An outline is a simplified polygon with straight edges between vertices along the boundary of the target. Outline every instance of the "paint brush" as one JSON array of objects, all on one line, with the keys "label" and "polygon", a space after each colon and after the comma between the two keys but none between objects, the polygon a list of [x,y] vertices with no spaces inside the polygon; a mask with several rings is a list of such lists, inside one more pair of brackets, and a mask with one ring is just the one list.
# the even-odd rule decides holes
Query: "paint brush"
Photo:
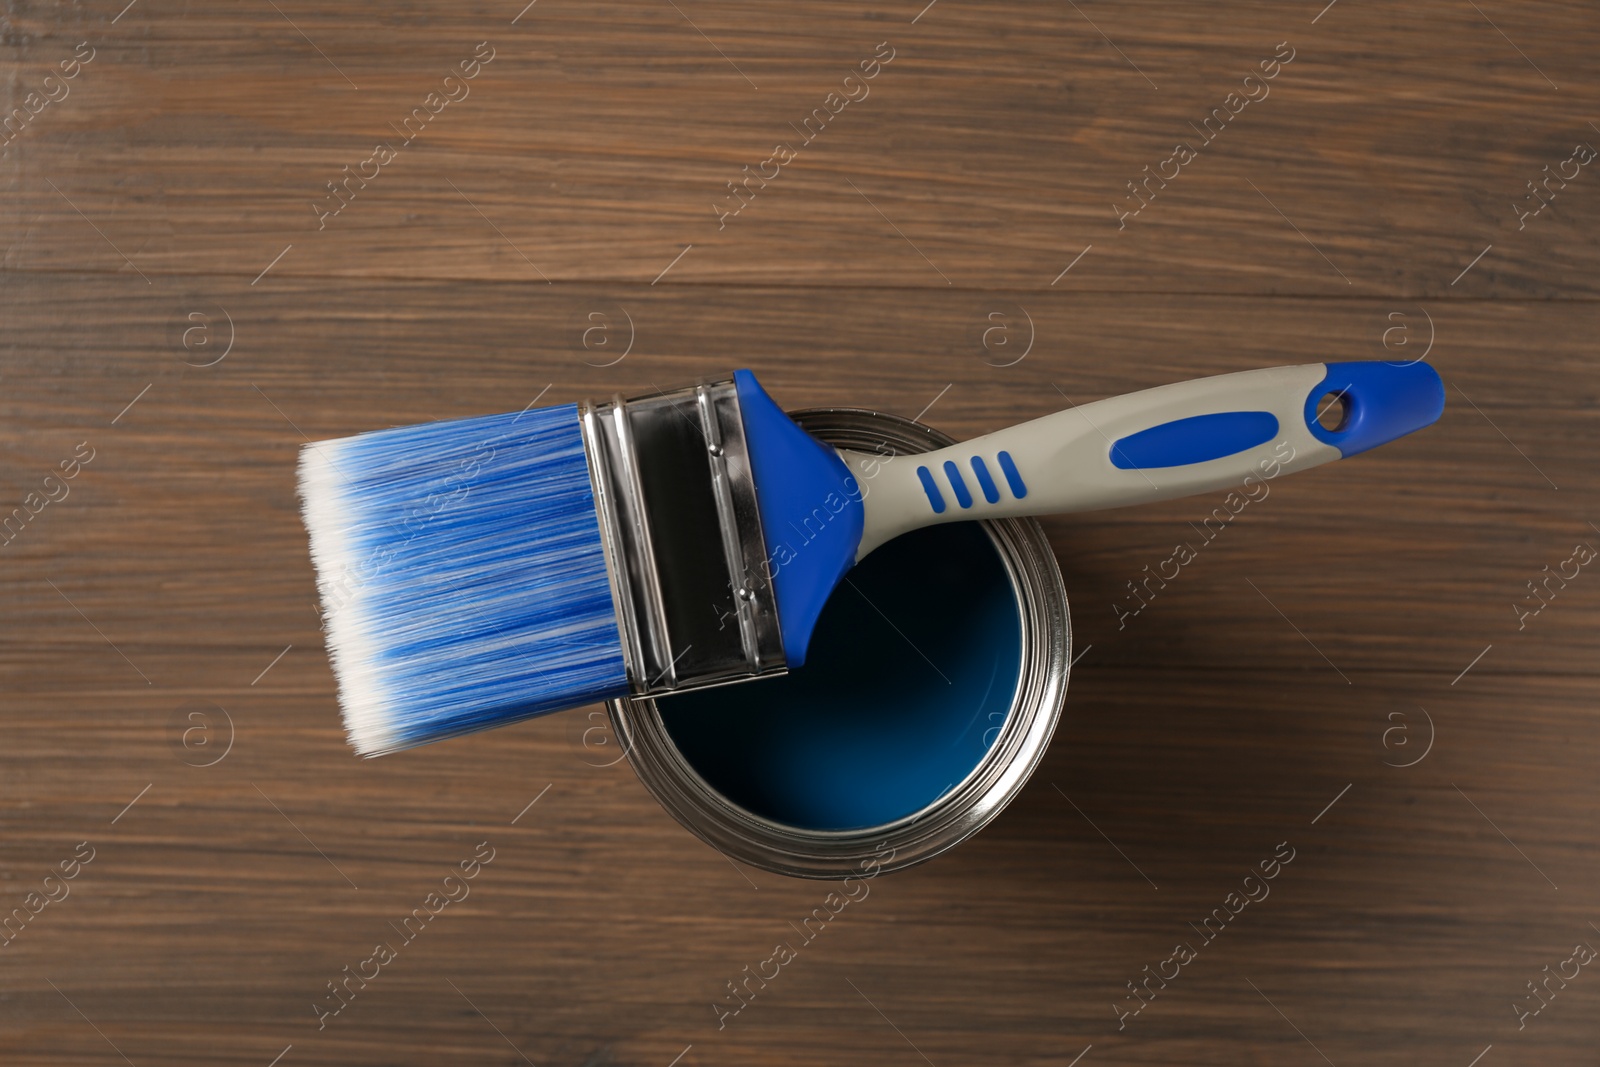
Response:
[{"label": "paint brush", "polygon": [[1428,365],[1357,362],[1279,367],[1198,379],[1075,407],[937,451],[901,457],[833,449],[793,424],[747,370],[726,380],[659,394],[388,429],[303,446],[298,479],[329,647],[349,738],[358,753],[369,756],[627,694],[656,696],[775,674],[803,664],[813,628],[830,593],[857,560],[903,532],[933,523],[1095,510],[1191,495],[1303,469],[1369,449],[1435,422],[1443,408],[1443,385]]}]

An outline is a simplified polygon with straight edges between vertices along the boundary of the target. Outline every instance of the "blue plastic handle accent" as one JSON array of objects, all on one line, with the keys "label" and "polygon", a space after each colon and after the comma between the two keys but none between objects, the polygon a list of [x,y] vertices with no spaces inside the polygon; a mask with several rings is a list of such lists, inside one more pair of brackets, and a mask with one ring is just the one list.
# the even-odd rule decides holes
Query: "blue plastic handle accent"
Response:
[{"label": "blue plastic handle accent", "polygon": [[1112,444],[1110,454],[1112,464],[1119,469],[1155,469],[1202,463],[1243,452],[1273,439],[1279,431],[1279,421],[1272,413],[1263,411],[1236,411],[1193,416],[1160,424],[1122,438]]},{"label": "blue plastic handle accent", "polygon": [[944,471],[959,504],[962,509],[970,509],[974,500],[963,479],[958,466],[952,461],[945,461],[943,465]]},{"label": "blue plastic handle accent", "polygon": [[854,563],[865,523],[861,487],[836,450],[807,434],[778,407],[747,369],[733,373],[755,483],[757,502],[768,557],[763,566],[773,584],[786,663],[790,668],[802,666],[817,619],[831,592]]},{"label": "blue plastic handle accent", "polygon": [[979,456],[973,455],[970,462],[986,501],[991,504],[998,503],[1000,498],[999,490],[990,473],[983,459]]},{"label": "blue plastic handle accent", "polygon": [[[1326,363],[1326,377],[1305,397],[1304,416],[1308,431],[1318,439],[1339,449],[1343,458],[1358,454],[1430,425],[1442,415],[1445,399],[1443,384],[1437,372],[1426,363],[1398,364],[1380,361]],[[1319,399],[1331,392],[1343,396],[1346,406],[1345,416],[1337,430],[1327,430],[1317,420]]]},{"label": "blue plastic handle accent", "polygon": [[1028,490],[1014,461],[1008,451],[1000,451],[997,455],[997,459],[1010,489],[1015,499],[1020,500],[1026,497]]},{"label": "blue plastic handle accent", "polygon": [[917,471],[918,477],[932,509],[935,514],[943,513],[947,508],[941,492],[929,469],[925,466],[918,466]]}]

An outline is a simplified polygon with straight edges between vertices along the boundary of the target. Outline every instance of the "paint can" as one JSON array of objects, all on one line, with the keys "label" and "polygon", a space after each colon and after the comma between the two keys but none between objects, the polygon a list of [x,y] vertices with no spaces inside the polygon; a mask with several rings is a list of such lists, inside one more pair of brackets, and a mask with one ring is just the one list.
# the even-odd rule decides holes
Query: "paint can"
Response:
[{"label": "paint can", "polygon": [[[1040,525],[1030,518],[930,526],[889,543],[864,559],[829,599],[805,665],[782,677],[659,698],[621,698],[610,703],[611,724],[639,779],[671,815],[701,839],[739,862],[788,876],[834,879],[905,869],[945,852],[987,825],[1021,790],[1049,744],[1064,700],[1071,658],[1068,607],[1057,561]],[[836,447],[881,453],[886,462],[953,443],[948,436],[914,421],[861,409],[814,409],[791,414],[804,429]],[[797,551],[803,551],[806,531],[795,530]]]}]

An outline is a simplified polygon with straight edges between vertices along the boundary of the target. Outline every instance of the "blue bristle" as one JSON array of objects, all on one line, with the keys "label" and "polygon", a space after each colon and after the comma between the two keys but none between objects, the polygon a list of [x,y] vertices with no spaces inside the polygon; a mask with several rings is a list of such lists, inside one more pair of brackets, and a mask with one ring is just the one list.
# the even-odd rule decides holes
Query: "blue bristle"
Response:
[{"label": "blue bristle", "polygon": [[303,447],[299,485],[324,607],[324,622],[351,744],[363,755],[374,755],[620,695],[628,686],[576,405],[384,430]]}]

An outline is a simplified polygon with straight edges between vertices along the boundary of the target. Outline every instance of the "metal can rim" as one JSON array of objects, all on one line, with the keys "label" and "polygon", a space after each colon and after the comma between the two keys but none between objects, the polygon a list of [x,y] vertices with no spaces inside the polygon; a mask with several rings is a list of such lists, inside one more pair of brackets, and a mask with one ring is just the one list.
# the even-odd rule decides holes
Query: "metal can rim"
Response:
[{"label": "metal can rim", "polygon": [[[1021,790],[1049,746],[1064,702],[1071,661],[1070,615],[1059,566],[1042,527],[1033,518],[982,521],[1011,580],[1023,626],[1022,662],[1010,712],[986,754],[965,778],[922,809],[891,823],[854,830],[807,830],[769,820],[734,804],[708,784],[677,750],[652,699],[623,697],[609,702],[611,724],[638,778],[671,816],[700,839],[735,860],[782,875],[818,879],[869,877],[918,865],[956,846],[993,820]],[[790,412],[796,423],[837,448],[889,447],[894,455],[910,455],[955,443],[946,433],[904,417],[855,408],[818,408]]]}]

